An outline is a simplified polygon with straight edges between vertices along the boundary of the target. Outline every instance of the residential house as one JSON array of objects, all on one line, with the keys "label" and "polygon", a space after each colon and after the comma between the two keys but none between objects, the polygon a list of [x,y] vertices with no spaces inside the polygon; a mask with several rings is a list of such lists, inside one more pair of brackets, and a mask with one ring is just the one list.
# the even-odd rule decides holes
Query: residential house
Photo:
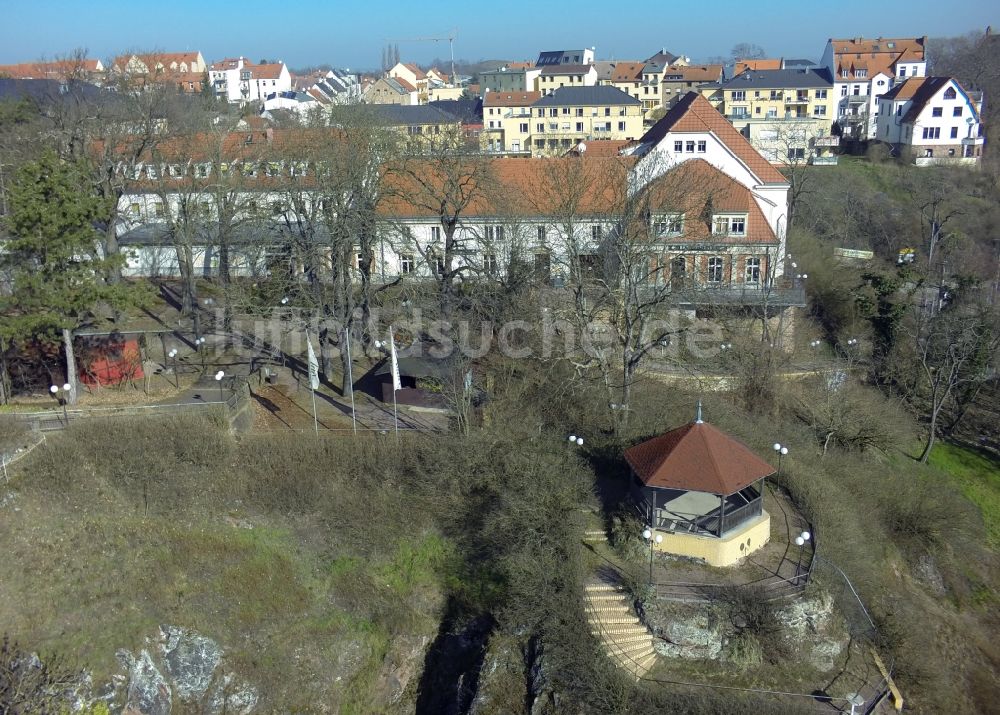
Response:
[{"label": "residential house", "polygon": [[878,98],[888,92],[896,83],[912,77],[926,76],[926,36],[919,38],[829,39],[820,63],[831,72],[834,82],[834,93],[838,100],[836,119],[845,137],[858,140],[869,140],[875,137],[877,122]]},{"label": "residential house", "polygon": [[372,112],[372,120],[380,125],[397,129],[399,133],[414,141],[433,141],[446,140],[450,142],[460,142],[462,137],[461,122],[458,117],[435,106],[425,105],[412,106],[389,104],[373,104],[368,110]]},{"label": "residential house", "polygon": [[74,79],[100,83],[103,79],[105,67],[99,59],[80,58],[43,62],[36,62],[0,65],[0,77],[15,79],[48,79],[59,80]]},{"label": "residential house", "polygon": [[262,101],[270,95],[277,95],[292,91],[292,76],[283,62],[256,64],[241,56],[237,58],[227,58],[214,63],[208,68],[208,81],[217,98],[233,103],[243,105],[250,102]]},{"label": "residential house", "polygon": [[[547,156],[563,154],[569,149],[582,141],[607,140],[636,140],[643,134],[642,102],[614,87],[606,86],[576,87],[561,87],[550,94],[543,96],[531,105],[530,127],[531,149],[532,156]],[[523,117],[517,121],[523,123]]]},{"label": "residential house", "polygon": [[723,66],[719,64],[695,65],[686,64],[661,67],[647,62],[648,73],[651,79],[656,78],[659,84],[662,106],[669,108],[675,104],[690,91],[700,91],[702,87],[720,83],[723,77]]},{"label": "residential house", "polygon": [[207,68],[200,52],[182,52],[178,53],[154,53],[125,55],[115,58],[109,72],[111,75],[125,79],[133,88],[142,89],[154,84],[169,85],[184,93],[193,94],[203,91]]},{"label": "residential house", "polygon": [[594,63],[594,59],[595,47],[578,50],[570,50],[544,51],[540,52],[536,64],[537,67],[547,67],[563,65],[588,65]]},{"label": "residential house", "polygon": [[918,77],[908,78],[879,98],[879,106],[876,139],[891,146],[896,154],[913,157],[918,166],[936,163],[954,163],[975,164],[981,157],[984,139],[982,135],[981,114],[982,98],[964,89],[956,79],[949,77]]},{"label": "residential house", "polygon": [[649,110],[656,108],[660,103],[658,94],[650,95],[650,85],[645,84],[644,69],[647,64],[640,62],[622,61],[610,63],[610,76],[606,79],[600,80],[599,84],[615,87],[638,100],[642,103],[644,113]]},{"label": "residential house", "polygon": [[593,64],[581,65],[574,65],[565,64],[561,65],[549,65],[542,67],[538,80],[538,89],[544,96],[564,87],[591,87],[597,85],[597,70]]},{"label": "residential house", "polygon": [[[752,291],[758,290],[757,309],[773,328],[780,341],[791,321],[782,320],[787,309],[804,305],[802,287],[790,286],[783,280],[789,181],[728,121],[700,93],[690,92],[669,110],[628,153],[639,160],[633,172],[634,191],[693,162],[696,167],[683,183],[668,184],[688,193],[693,210],[663,218],[665,239],[673,254],[667,256],[675,276],[740,293],[747,302]],[[710,296],[696,296],[695,300],[710,301]],[[700,185],[711,190],[691,192]]]},{"label": "residential house", "polygon": [[[596,156],[578,150],[576,156],[515,160],[500,157],[490,162],[491,185],[476,192],[457,222],[464,249],[453,260],[484,280],[527,262],[540,278],[596,270],[606,240],[622,227],[615,225],[622,215],[637,216],[649,249],[644,255],[645,282],[675,289],[675,303],[698,317],[726,311],[773,323],[790,306],[803,304],[801,289],[787,287],[781,279],[788,183],[702,96],[691,92],[644,135],[628,156]],[[209,154],[170,156],[168,145],[156,148],[159,159],[120,171],[147,177],[122,197],[123,213],[135,220],[123,226],[122,244],[131,257],[127,273],[140,276],[171,250],[171,237],[165,232],[143,238],[135,231],[164,220],[177,201],[164,206],[164,187],[215,183],[236,176],[247,192],[253,192],[253,203],[287,217],[290,210],[278,193],[283,185],[306,190],[316,167],[304,152],[330,138],[319,137],[290,145],[279,129],[234,134],[216,160]],[[445,180],[440,164],[428,159],[425,172],[389,172],[377,211],[380,217],[374,274],[380,281],[428,279],[439,269],[444,229],[433,205],[415,199],[423,185]],[[286,256],[284,220],[276,219],[271,227],[256,225],[257,239],[247,242],[247,254],[232,264],[255,275],[268,269],[268,256]],[[415,117],[433,108],[383,106],[378,111],[403,115],[391,123],[409,128],[435,126],[435,117],[426,122]],[[549,104],[561,94],[624,95],[612,86],[564,90],[536,101]],[[560,207],[562,192],[575,190],[572,227],[568,228]],[[624,204],[639,201],[640,212],[624,211]],[[639,111],[638,101],[626,95],[627,105]],[[206,271],[214,269],[211,257],[205,257]]]},{"label": "residential house", "polygon": [[646,64],[655,64],[665,66],[682,66],[690,63],[690,58],[682,55],[676,55],[666,50],[662,47],[658,52],[645,60]]},{"label": "residential house", "polygon": [[358,103],[361,99],[361,84],[357,75],[341,69],[332,69],[315,78],[314,82],[300,89],[307,92],[321,104],[336,105]]},{"label": "residential house", "polygon": [[[424,71],[414,64],[399,62],[386,72],[386,78],[398,80],[404,87],[411,86],[417,90],[417,104],[425,104],[430,101],[455,100],[462,96],[464,90],[450,84],[448,75],[435,68]],[[379,102],[383,103],[406,103],[404,102]]]},{"label": "residential house", "polygon": [[363,101],[369,104],[380,105],[391,105],[414,106],[420,104],[420,94],[417,88],[403,78],[383,77],[376,80],[365,89],[363,95]]},{"label": "residential house", "polygon": [[484,97],[487,92],[515,92],[536,91],[538,78],[542,70],[529,62],[512,62],[492,71],[485,71],[480,73],[480,92]]},{"label": "residential house", "polygon": [[782,69],[753,71],[749,69],[721,85],[724,114],[752,145],[773,163],[837,163],[830,150],[840,142],[832,133],[834,109],[838,101],[834,95],[832,78],[825,69]]},{"label": "residential house", "polygon": [[815,69],[820,66],[816,62],[807,59],[765,58],[760,59],[744,59],[736,60],[733,66],[732,77],[736,77],[748,70],[754,71],[784,69]]},{"label": "residential house", "polygon": [[536,91],[487,92],[484,96],[482,110],[483,130],[481,136],[482,148],[491,153],[500,153],[518,155],[529,155],[531,150],[532,118],[532,105],[541,98],[541,93]]}]

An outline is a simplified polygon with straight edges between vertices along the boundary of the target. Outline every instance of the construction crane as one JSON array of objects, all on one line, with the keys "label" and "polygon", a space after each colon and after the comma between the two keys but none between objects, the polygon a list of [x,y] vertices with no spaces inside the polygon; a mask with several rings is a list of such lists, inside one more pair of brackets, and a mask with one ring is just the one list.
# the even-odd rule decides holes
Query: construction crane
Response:
[{"label": "construction crane", "polygon": [[454,41],[457,36],[458,28],[454,28],[447,36],[441,37],[424,37],[408,38],[397,40],[397,43],[414,42],[441,42],[446,41],[449,43],[451,66],[451,76],[453,85],[457,85],[457,79],[455,74],[454,51]]}]

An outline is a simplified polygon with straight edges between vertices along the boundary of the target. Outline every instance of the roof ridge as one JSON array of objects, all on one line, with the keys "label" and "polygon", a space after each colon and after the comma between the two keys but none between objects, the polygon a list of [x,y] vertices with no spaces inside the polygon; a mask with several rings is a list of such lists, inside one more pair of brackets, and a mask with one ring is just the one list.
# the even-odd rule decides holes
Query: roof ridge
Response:
[{"label": "roof ridge", "polygon": [[703,421],[699,423],[692,423],[692,428],[702,428],[697,430],[697,433],[704,445],[704,451],[708,454],[708,458],[712,465],[714,473],[714,478],[723,489],[722,481],[723,477],[721,467],[718,463],[715,457],[714,451],[709,443],[706,432],[707,428],[713,427],[708,423]]}]

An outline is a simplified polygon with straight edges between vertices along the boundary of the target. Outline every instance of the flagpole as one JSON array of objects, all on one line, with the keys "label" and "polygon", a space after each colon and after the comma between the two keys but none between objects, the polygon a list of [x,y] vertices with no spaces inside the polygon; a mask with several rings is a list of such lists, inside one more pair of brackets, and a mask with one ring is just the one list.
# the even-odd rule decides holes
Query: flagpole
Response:
[{"label": "flagpole", "polygon": [[[313,377],[314,371],[313,364],[315,360],[315,355],[312,347],[308,327],[306,331],[307,346],[309,357],[309,379],[312,405],[312,409],[314,420],[314,432],[318,437],[318,421],[315,390]],[[316,371],[318,378],[318,368]]]},{"label": "flagpole", "polygon": [[349,331],[345,325],[344,332],[348,362],[348,383],[350,387],[352,415],[352,425],[355,436],[357,433],[357,429],[356,412],[354,394],[352,371],[352,364]]},{"label": "flagpole", "polygon": [[390,363],[390,369],[393,392],[393,400],[394,430],[397,441],[398,439],[398,414],[397,407],[396,392],[401,386],[396,349],[394,339],[393,328],[390,324],[389,329]]}]

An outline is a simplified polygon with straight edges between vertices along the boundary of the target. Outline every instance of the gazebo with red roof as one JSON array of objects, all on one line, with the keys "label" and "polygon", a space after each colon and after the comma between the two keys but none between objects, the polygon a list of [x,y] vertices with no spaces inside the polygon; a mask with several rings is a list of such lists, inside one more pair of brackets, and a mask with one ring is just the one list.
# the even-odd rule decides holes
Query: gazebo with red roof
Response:
[{"label": "gazebo with red roof", "polygon": [[629,448],[624,455],[632,471],[632,494],[649,527],[663,535],[661,550],[704,559],[713,565],[728,565],[765,544],[770,536],[769,515],[763,509],[763,480],[776,470],[742,443],[702,420],[700,405],[695,421]]}]

